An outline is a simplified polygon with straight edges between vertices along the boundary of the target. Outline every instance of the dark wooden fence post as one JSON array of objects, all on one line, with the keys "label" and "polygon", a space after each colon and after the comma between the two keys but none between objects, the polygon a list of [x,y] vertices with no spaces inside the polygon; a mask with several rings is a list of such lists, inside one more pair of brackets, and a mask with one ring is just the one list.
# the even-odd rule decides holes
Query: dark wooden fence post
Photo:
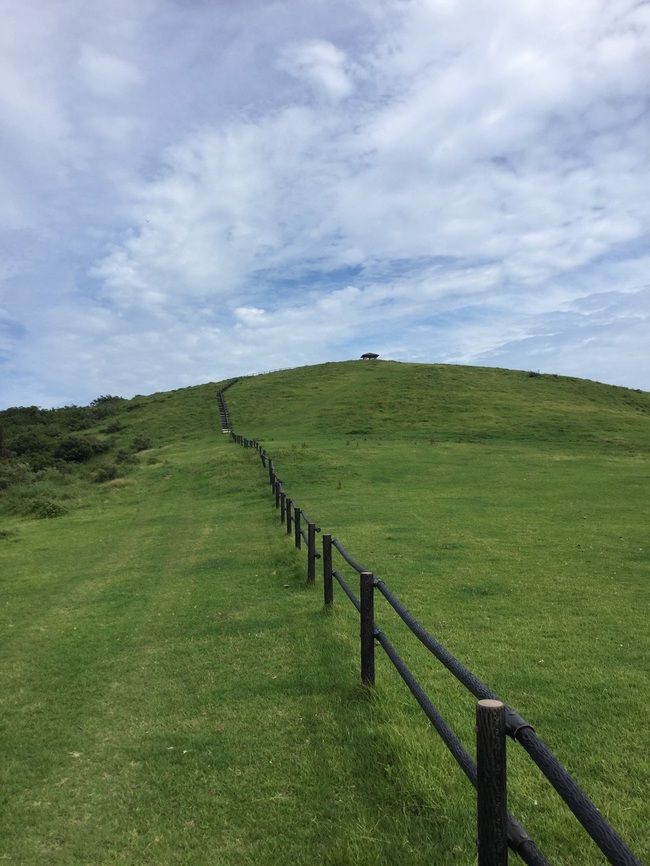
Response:
[{"label": "dark wooden fence post", "polygon": [[275,480],[275,474],[273,465],[273,461],[270,457],[268,461],[269,479],[269,483],[274,486]]},{"label": "dark wooden fence post", "polygon": [[316,526],[313,522],[308,522],[308,582],[312,584],[315,580],[316,552]]},{"label": "dark wooden fence post", "polygon": [[280,506],[281,482],[276,478],[274,482],[275,506],[277,510]]},{"label": "dark wooden fence post", "polygon": [[478,840],[478,866],[508,866],[508,835],[506,768],[506,734],[505,705],[499,701],[486,699],[478,702],[476,712],[477,728],[477,810]]},{"label": "dark wooden fence post", "polygon": [[367,686],[375,686],[374,632],[374,575],[369,572],[360,572],[360,633],[361,655],[361,679],[363,684]]},{"label": "dark wooden fence post", "polygon": [[333,605],[333,590],[332,567],[332,538],[331,534],[323,534],[323,574],[324,596],[324,602],[325,606],[331,608]]},{"label": "dark wooden fence post", "polygon": [[301,549],[301,511],[298,506],[294,506],[294,541],[296,549]]},{"label": "dark wooden fence post", "polygon": [[286,495],[284,491],[280,487],[280,520],[281,524],[285,524],[286,500]]},{"label": "dark wooden fence post", "polygon": [[286,525],[286,530],[287,534],[291,534],[292,530],[292,516],[293,502],[287,495],[285,503]]}]

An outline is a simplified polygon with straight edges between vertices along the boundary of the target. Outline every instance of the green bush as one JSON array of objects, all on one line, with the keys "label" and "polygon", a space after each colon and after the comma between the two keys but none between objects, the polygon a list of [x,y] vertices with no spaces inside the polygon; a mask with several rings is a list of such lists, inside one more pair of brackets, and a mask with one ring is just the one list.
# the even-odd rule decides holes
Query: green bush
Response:
[{"label": "green bush", "polygon": [[0,463],[0,490],[5,490],[15,485],[27,483],[32,480],[33,476],[30,467],[25,463],[13,461],[14,462]]},{"label": "green bush", "polygon": [[125,425],[118,421],[114,420],[107,425],[103,430],[104,433],[110,434],[114,434],[120,432],[125,429]]},{"label": "green bush", "polygon": [[133,450],[137,452],[149,449],[151,446],[151,441],[148,437],[138,436],[133,439],[132,446]]},{"label": "green bush", "polygon": [[98,468],[93,479],[95,483],[104,483],[115,479],[120,476],[120,472],[116,464],[112,463],[113,464],[106,464]]},{"label": "green bush", "polygon": [[94,411],[97,418],[102,419],[114,414],[118,411],[124,401],[124,398],[118,396],[107,395],[101,396],[93,401],[90,404]]},{"label": "green bush", "polygon": [[75,469],[72,465],[60,462],[55,465],[46,466],[34,474],[35,481],[45,484],[46,483],[55,485],[57,487],[62,484],[67,485],[74,483]]},{"label": "green bush", "polygon": [[39,519],[49,519],[61,516],[67,513],[65,508],[59,503],[49,499],[39,498],[31,501],[28,506],[27,512],[32,516]]},{"label": "green bush", "polygon": [[25,457],[31,461],[42,459],[50,460],[56,441],[47,431],[45,427],[40,426],[24,429],[12,437],[8,439],[8,447],[13,454],[19,457]]},{"label": "green bush", "polygon": [[132,464],[137,463],[137,458],[131,450],[125,449],[120,449],[115,456],[115,462],[121,464]]},{"label": "green bush", "polygon": [[54,457],[69,462],[80,463],[85,461],[97,454],[105,452],[108,448],[108,444],[94,437],[87,437],[75,435],[69,435],[62,439],[57,446],[54,452]]}]

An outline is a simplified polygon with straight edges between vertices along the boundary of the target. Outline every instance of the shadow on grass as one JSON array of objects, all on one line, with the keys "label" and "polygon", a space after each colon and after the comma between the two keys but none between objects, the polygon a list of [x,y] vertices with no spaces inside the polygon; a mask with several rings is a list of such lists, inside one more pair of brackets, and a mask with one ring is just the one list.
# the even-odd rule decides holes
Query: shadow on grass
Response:
[{"label": "shadow on grass", "polygon": [[[318,712],[311,694],[323,697],[333,724],[323,725],[320,736],[314,735],[313,770],[329,793],[320,803],[336,802],[347,809],[354,825],[336,839],[329,838],[323,846],[319,833],[314,834],[314,842],[325,863],[418,863],[456,864],[475,861],[474,792],[402,685],[391,679],[386,688],[369,689],[360,684],[358,644],[338,635],[335,619],[329,612],[313,614],[314,632],[319,632],[318,663],[312,688],[304,692],[305,718]],[[432,764],[429,768],[418,763],[418,759],[430,752],[427,746],[422,750],[413,740],[430,740]],[[357,627],[356,614],[350,610],[353,638]],[[443,776],[439,772],[442,757]]]},{"label": "shadow on grass", "polygon": [[[214,649],[224,644],[224,664],[238,664],[238,677],[203,674],[199,695],[190,695],[174,730],[144,732],[128,748],[124,759],[136,768],[138,794],[129,805],[129,811],[138,811],[138,798],[143,798],[150,818],[147,830],[130,850],[130,862],[145,862],[153,838],[167,843],[166,862],[204,863],[205,845],[219,845],[219,858],[209,862],[228,864],[294,862],[300,864],[430,864],[475,863],[473,791],[449,757],[450,779],[436,777],[436,767],[413,766],[412,741],[422,736],[437,738],[420,723],[408,731],[414,715],[391,712],[384,693],[363,688],[358,681],[357,661],[348,618],[323,613],[313,587],[295,592],[292,604],[287,597],[285,616],[256,614],[213,624]],[[258,650],[258,641],[266,642],[281,635],[281,659]]]}]

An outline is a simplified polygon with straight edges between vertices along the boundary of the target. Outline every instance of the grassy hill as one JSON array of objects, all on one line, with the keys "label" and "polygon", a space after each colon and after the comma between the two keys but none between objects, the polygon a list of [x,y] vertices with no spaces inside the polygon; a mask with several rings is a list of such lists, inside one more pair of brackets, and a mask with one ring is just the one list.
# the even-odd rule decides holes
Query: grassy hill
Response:
[{"label": "grassy hill", "polygon": [[[0,857],[23,863],[277,863],[280,858],[308,864],[474,863],[473,793],[387,664],[380,662],[374,699],[357,687],[356,624],[350,608],[338,597],[333,615],[323,614],[318,588],[305,586],[303,560],[280,531],[260,463],[221,434],[215,398],[217,384],[132,399],[102,398],[92,406],[45,413],[32,407],[1,413],[3,462],[0,479],[0,707],[7,758],[0,770]],[[225,394],[236,431],[264,442],[288,491],[306,511],[394,589],[431,632],[531,721],[622,835],[642,857],[650,851],[647,817],[647,540],[650,451],[650,395],[590,382],[510,371],[378,361],[320,365],[242,379]],[[605,861],[516,752],[512,752],[512,808],[553,861],[594,864]],[[379,612],[378,617],[470,746],[474,705]]]},{"label": "grassy hill", "polygon": [[291,433],[320,440],[363,435],[374,439],[449,442],[541,444],[572,447],[595,445],[610,449],[629,449],[647,452],[650,447],[650,394],[573,378],[491,368],[402,363],[386,361],[366,362],[353,361],[312,366],[242,379],[228,397],[234,425],[243,430],[256,431],[265,439],[291,439]]}]

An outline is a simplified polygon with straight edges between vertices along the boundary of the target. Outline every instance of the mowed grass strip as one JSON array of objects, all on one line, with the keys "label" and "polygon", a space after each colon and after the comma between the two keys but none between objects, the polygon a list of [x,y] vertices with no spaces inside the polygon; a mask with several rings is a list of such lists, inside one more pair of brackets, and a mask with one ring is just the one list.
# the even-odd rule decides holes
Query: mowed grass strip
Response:
[{"label": "mowed grass strip", "polygon": [[280,532],[264,478],[251,457],[214,430],[212,388],[179,393],[175,400],[141,399],[138,424],[150,434],[158,425],[157,445],[128,479],[99,487],[65,516],[52,520],[4,522],[0,553],[0,707],[3,753],[0,765],[0,861],[27,864],[231,864],[292,862],[309,864],[470,863],[474,860],[472,809],[457,799],[448,804],[444,775],[412,784],[393,743],[396,724],[379,701],[357,686],[356,627],[345,614],[324,615],[318,591],[305,585],[303,559]]}]

